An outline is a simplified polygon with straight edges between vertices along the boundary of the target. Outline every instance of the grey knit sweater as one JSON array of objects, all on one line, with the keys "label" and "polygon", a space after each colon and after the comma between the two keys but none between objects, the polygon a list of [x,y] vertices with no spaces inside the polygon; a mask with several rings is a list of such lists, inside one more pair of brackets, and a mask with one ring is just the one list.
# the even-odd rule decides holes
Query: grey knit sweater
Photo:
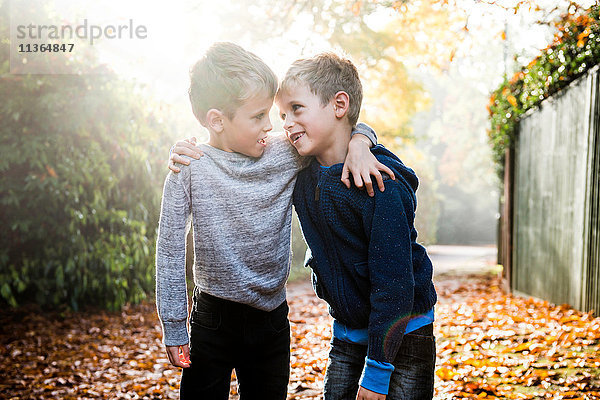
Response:
[{"label": "grey knit sweater", "polygon": [[[164,185],[156,251],[156,298],[158,314],[163,328],[163,341],[168,347],[189,343],[187,327],[188,308],[185,268],[185,238],[192,220],[194,231],[194,259],[193,276],[195,285],[202,291],[217,297],[245,304],[266,311],[273,310],[285,300],[285,283],[289,273],[291,250],[292,193],[298,172],[311,161],[299,156],[284,134],[270,134],[263,157],[253,158],[237,153],[226,152],[207,145],[200,145],[205,155],[198,160],[191,160],[190,166],[182,166],[180,174],[169,173]],[[376,142],[373,131],[366,125],[360,123],[354,133],[361,132]]]}]

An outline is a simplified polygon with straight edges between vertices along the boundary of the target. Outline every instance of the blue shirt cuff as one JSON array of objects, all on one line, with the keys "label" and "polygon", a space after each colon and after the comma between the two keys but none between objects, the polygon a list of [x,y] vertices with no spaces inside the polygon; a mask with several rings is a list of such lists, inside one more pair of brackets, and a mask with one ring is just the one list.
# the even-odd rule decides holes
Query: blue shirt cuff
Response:
[{"label": "blue shirt cuff", "polygon": [[373,360],[367,358],[360,382],[360,386],[364,388],[379,394],[387,395],[388,393],[391,376],[394,370],[394,366],[392,364]]}]

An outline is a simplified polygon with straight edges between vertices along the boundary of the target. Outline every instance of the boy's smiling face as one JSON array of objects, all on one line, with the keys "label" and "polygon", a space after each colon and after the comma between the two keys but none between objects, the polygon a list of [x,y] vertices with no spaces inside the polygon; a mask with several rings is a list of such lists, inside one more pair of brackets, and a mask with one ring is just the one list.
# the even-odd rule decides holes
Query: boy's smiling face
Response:
[{"label": "boy's smiling face", "polygon": [[226,117],[223,118],[223,150],[236,152],[253,157],[261,157],[266,147],[266,141],[268,133],[272,128],[269,113],[273,103],[273,98],[264,92],[245,101],[235,112],[234,117],[230,119]]},{"label": "boy's smiling face", "polygon": [[280,116],[284,122],[283,127],[289,139],[300,155],[306,156],[311,155],[317,156],[322,150],[328,148],[335,138],[331,133],[335,128],[336,118],[332,101],[323,106],[319,97],[313,93],[306,84],[297,84],[280,91],[275,99],[280,112]]}]

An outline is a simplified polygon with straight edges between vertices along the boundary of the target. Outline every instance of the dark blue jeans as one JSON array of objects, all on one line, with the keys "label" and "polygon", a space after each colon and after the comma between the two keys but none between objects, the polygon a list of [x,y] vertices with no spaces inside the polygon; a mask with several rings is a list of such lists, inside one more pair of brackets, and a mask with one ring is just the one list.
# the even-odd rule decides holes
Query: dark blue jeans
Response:
[{"label": "dark blue jeans", "polygon": [[195,290],[193,305],[190,321],[190,354],[191,368],[183,368],[180,392],[181,399],[223,400],[229,398],[231,372],[235,368],[241,400],[282,400],[286,399],[290,368],[290,327],[288,317],[289,308],[286,301],[270,313],[246,305],[217,298]]},{"label": "dark blue jeans", "polygon": [[[395,369],[391,377],[389,390],[386,400],[403,400],[432,399],[434,386],[434,375],[436,356],[435,338],[433,334],[433,325],[430,324],[405,335],[398,353],[393,363]],[[355,400],[358,391],[360,378],[365,364],[365,358],[367,354],[367,346],[350,343],[333,338],[325,377],[324,400]]]}]

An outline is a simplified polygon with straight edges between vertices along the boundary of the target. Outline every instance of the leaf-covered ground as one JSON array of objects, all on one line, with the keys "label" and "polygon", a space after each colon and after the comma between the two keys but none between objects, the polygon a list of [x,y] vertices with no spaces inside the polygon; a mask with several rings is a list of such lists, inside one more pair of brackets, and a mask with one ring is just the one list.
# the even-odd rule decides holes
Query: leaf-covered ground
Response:
[{"label": "leaf-covered ground", "polygon": [[[494,276],[436,276],[436,285],[440,299],[436,309],[436,328],[438,355],[436,399],[480,398],[527,399],[600,399],[600,318],[543,302],[504,294]],[[127,308],[122,313],[59,313],[43,314],[32,308],[0,312],[0,398],[13,399],[176,398],[180,372],[169,366],[160,342],[160,333],[153,303]],[[289,290],[293,339],[292,350],[292,369],[289,387],[289,399],[320,399],[330,334],[326,305],[314,297],[308,283],[293,283]],[[235,376],[232,377],[232,395],[235,399]]]},{"label": "leaf-covered ground", "polygon": [[600,318],[593,318],[591,314],[580,313],[566,306],[556,306],[543,301],[506,295],[500,288],[500,282],[490,277],[481,276],[464,280],[453,279],[443,280],[436,284],[441,300],[436,310],[437,326],[437,352],[438,356],[436,393],[438,399],[469,398],[538,399],[600,399]]}]

